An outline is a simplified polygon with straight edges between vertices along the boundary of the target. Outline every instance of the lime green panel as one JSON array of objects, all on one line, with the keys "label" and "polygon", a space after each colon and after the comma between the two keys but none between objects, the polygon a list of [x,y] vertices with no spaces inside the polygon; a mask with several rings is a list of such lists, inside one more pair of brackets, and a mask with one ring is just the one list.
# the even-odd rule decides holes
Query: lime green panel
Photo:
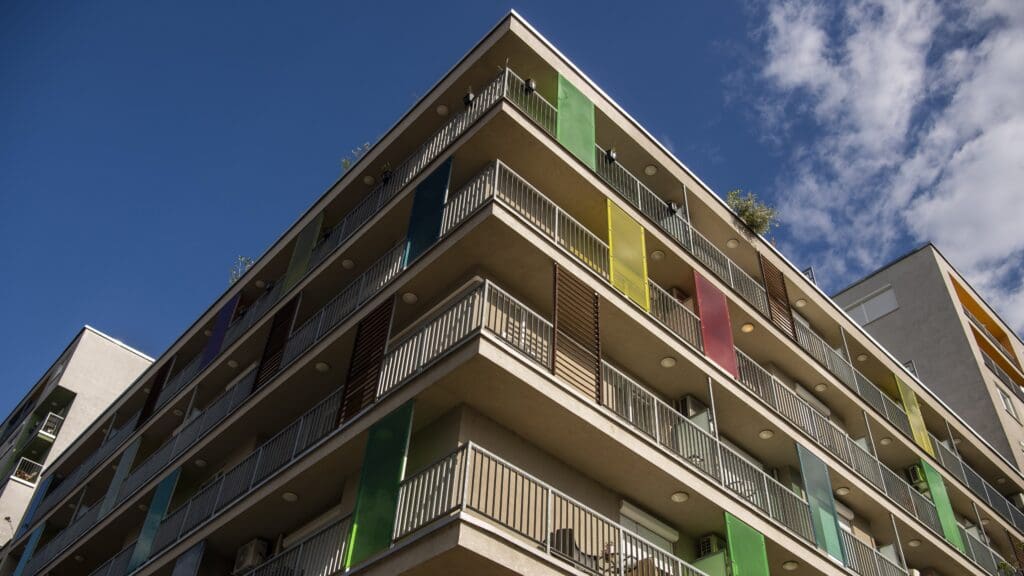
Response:
[{"label": "lime green panel", "polygon": [[282,294],[286,292],[297,283],[305,275],[314,248],[319,238],[324,214],[320,213],[299,233],[295,241],[292,253],[283,283]]},{"label": "lime green panel", "polygon": [[798,452],[805,492],[810,510],[812,523],[816,544],[831,556],[842,562],[845,560],[840,536],[840,529],[836,512],[834,499],[827,467],[824,462],[801,445],[797,444]]},{"label": "lime green panel", "polygon": [[926,481],[942,527],[945,538],[962,552],[965,552],[965,548],[951,503],[944,483],[940,474],[928,463],[922,460],[921,465],[924,471]]},{"label": "lime green panel", "polygon": [[913,436],[916,444],[932,456],[936,456],[922,415],[916,395],[899,377],[894,374],[893,377],[897,386],[901,399],[904,408],[908,417]]},{"label": "lime green panel", "polygon": [[728,547],[728,555],[731,566],[731,576],[770,576],[764,536],[759,532],[726,511],[725,515]]},{"label": "lime green panel", "polygon": [[609,199],[607,205],[608,214],[610,265],[610,273],[612,285],[646,310],[650,311],[650,301],[644,231],[643,227]]},{"label": "lime green panel", "polygon": [[568,80],[560,75],[558,80],[557,119],[556,139],[566,148],[592,169],[596,167],[595,154],[595,117],[593,104]]},{"label": "lime green panel", "polygon": [[372,426],[369,432],[350,530],[345,562],[346,568],[356,565],[390,546],[398,498],[398,489],[404,475],[413,415],[413,403],[411,400]]},{"label": "lime green panel", "polygon": [[707,555],[691,563],[696,568],[702,571],[708,576],[729,576],[727,564],[727,552],[723,550],[717,553]]}]

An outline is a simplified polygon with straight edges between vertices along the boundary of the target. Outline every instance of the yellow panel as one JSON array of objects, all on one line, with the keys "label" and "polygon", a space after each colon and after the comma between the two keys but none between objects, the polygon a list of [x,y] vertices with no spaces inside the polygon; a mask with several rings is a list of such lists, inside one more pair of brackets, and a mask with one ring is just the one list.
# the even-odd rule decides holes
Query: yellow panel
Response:
[{"label": "yellow panel", "polygon": [[898,377],[894,374],[893,376],[899,391],[903,406],[907,414],[915,442],[920,447],[932,456],[936,455],[929,436],[915,393]]},{"label": "yellow panel", "polygon": [[610,272],[612,285],[646,310],[650,310],[649,286],[647,276],[647,268],[644,231],[643,227],[612,202],[607,200],[608,214],[610,265]]}]

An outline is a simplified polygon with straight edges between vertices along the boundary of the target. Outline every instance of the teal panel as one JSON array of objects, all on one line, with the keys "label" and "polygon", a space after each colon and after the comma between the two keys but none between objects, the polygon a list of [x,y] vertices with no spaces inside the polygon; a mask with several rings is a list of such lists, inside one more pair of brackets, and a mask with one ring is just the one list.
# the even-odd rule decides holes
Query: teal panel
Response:
[{"label": "teal panel", "polygon": [[725,515],[727,534],[728,552],[731,569],[730,576],[770,576],[764,535],[756,530],[727,511]]},{"label": "teal panel", "polygon": [[592,169],[596,168],[595,133],[595,115],[593,103],[567,79],[559,75],[558,82],[557,115],[557,123],[556,138],[562,145]]},{"label": "teal panel", "polygon": [[441,230],[444,207],[449,186],[452,161],[450,157],[416,187],[408,228],[405,255],[405,264],[413,261],[437,241]]},{"label": "teal panel", "polygon": [[36,511],[40,502],[45,496],[54,476],[51,474],[42,479],[38,485],[34,493],[16,533],[12,539],[17,540],[28,528],[31,524]]},{"label": "teal panel", "polygon": [[805,492],[810,510],[813,530],[818,547],[824,550],[831,556],[844,563],[845,561],[840,535],[840,530],[831,483],[826,464],[802,446],[798,444],[797,446]]},{"label": "teal panel", "polygon": [[156,488],[130,559],[127,573],[132,572],[148,560],[152,548],[153,540],[170,503],[180,471],[180,469],[176,469],[159,483]]},{"label": "teal panel", "polygon": [[283,280],[282,295],[298,283],[298,282],[306,273],[311,255],[319,237],[323,219],[323,212],[316,217],[300,232],[296,238],[288,267]]},{"label": "teal panel", "polygon": [[13,573],[13,576],[21,576],[24,570],[26,565],[29,561],[34,553],[42,534],[45,524],[44,522],[35,530],[26,544],[26,546]]},{"label": "teal panel", "polygon": [[118,462],[113,478],[103,499],[99,513],[99,518],[103,518],[108,514],[115,504],[118,493],[131,468],[140,444],[141,438],[137,438],[134,442],[125,449]]},{"label": "teal panel", "polygon": [[171,576],[196,576],[199,572],[205,547],[205,539],[186,551],[176,559],[172,571]]},{"label": "teal panel", "polygon": [[945,538],[953,545],[962,552],[966,552],[957,521],[942,476],[927,462],[922,459],[921,463],[929,489]]},{"label": "teal panel", "polygon": [[351,524],[345,562],[346,569],[356,565],[390,546],[398,498],[398,488],[404,474],[413,414],[413,402],[409,401],[370,428]]}]

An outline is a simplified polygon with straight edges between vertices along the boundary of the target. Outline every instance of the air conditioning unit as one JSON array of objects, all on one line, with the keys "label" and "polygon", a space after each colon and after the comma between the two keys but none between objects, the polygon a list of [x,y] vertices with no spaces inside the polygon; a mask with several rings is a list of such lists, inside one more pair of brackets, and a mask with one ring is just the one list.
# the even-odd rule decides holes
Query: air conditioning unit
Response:
[{"label": "air conditioning unit", "polygon": [[919,465],[912,465],[906,469],[905,473],[908,480],[918,491],[926,491],[928,487],[923,468]]},{"label": "air conditioning unit", "polygon": [[702,558],[719,552],[726,549],[726,545],[723,539],[716,534],[707,534],[699,537],[697,544],[697,559]]},{"label": "air conditioning unit", "polygon": [[232,574],[239,574],[247,571],[263,563],[267,556],[268,542],[262,539],[257,538],[241,546],[236,553],[236,557]]},{"label": "air conditioning unit", "polygon": [[686,292],[678,287],[672,286],[669,290],[670,295],[679,303],[685,306],[691,303],[691,296]]},{"label": "air conditioning unit", "polygon": [[707,411],[708,409],[707,405],[693,395],[686,395],[677,402],[676,408],[688,418],[692,418]]}]

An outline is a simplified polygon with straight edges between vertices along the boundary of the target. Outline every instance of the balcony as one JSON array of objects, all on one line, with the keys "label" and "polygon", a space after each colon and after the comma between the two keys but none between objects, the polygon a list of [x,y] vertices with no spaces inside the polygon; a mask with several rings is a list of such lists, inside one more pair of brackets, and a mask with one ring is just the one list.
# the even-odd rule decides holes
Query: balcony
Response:
[{"label": "balcony", "polygon": [[50,411],[45,419],[42,420],[38,428],[37,433],[51,440],[55,439],[59,433],[64,421],[64,417]]},{"label": "balcony", "polygon": [[965,306],[962,306],[962,309],[972,325],[984,334],[985,338],[1012,364],[1019,367],[1019,363],[1017,362],[1013,353],[1004,343],[1001,339],[997,338],[993,332]]},{"label": "balcony", "polygon": [[11,477],[28,484],[35,486],[39,479],[40,474],[42,470],[43,465],[25,457],[21,457],[12,473]]}]

